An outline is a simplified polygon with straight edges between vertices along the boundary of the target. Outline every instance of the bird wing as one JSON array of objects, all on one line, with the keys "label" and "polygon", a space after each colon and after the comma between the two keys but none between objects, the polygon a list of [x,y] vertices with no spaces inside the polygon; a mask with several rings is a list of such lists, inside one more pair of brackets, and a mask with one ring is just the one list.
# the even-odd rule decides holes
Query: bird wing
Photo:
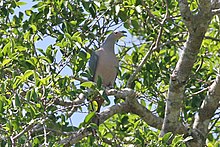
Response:
[{"label": "bird wing", "polygon": [[94,81],[96,71],[99,57],[98,56],[95,51],[93,51],[90,58],[89,63],[89,68],[91,71],[92,77],[89,78],[89,80]]}]

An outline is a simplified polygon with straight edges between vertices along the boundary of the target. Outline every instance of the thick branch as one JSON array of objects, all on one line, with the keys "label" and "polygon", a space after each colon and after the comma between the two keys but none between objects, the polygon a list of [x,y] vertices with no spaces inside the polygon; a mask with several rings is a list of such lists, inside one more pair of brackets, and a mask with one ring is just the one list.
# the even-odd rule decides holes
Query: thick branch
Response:
[{"label": "thick branch", "polygon": [[[115,114],[124,113],[131,113],[136,114],[142,118],[146,123],[153,127],[157,129],[161,129],[162,123],[163,123],[163,119],[155,115],[153,115],[151,111],[150,111],[140,104],[138,102],[136,98],[137,97],[137,93],[133,90],[128,88],[120,90],[110,89],[106,91],[107,95],[114,95],[118,97],[124,98],[127,100],[123,103],[122,103],[114,105],[103,111],[98,115],[100,124],[107,120],[107,119],[111,117]],[[83,138],[87,136],[91,133],[91,129],[87,128],[85,128],[80,130],[68,137],[60,141],[59,143],[64,145],[71,145],[76,143],[82,139]],[[174,130],[178,133],[182,134],[186,134],[187,132],[187,128],[185,127],[180,123],[178,125],[178,130]],[[173,126],[168,126],[170,130],[171,131],[172,131],[177,128],[173,128]]]},{"label": "thick branch", "polygon": [[[198,114],[194,121],[193,128],[195,132],[195,134],[200,134],[198,135],[203,137],[201,138],[203,139],[204,137],[205,139],[208,133],[208,130],[209,124],[211,120],[211,119],[214,115],[216,110],[217,110],[219,106],[220,96],[220,75],[217,75],[217,76],[213,84],[211,85],[207,94],[207,97],[204,99]],[[205,142],[201,139],[201,143],[203,141],[203,145]],[[197,141],[199,139],[198,137]]]},{"label": "thick branch", "polygon": [[193,18],[193,16],[190,10],[189,5],[187,1],[188,0],[179,0],[179,4],[181,15],[185,24],[187,27],[189,29],[191,25]]},{"label": "thick branch", "polygon": [[[180,111],[183,101],[185,85],[189,77],[195,61],[196,59],[207,29],[212,17],[211,16],[211,15],[204,18],[203,11],[194,16],[193,15],[194,19],[192,19],[192,15],[189,9],[188,5],[187,0],[179,0],[179,4],[182,16],[189,31],[189,36],[185,44],[185,45],[184,49],[170,78],[170,84],[168,92],[168,96],[166,101],[165,118],[163,123],[162,130],[160,135],[162,136],[166,133],[168,132],[168,126],[170,125],[177,128],[178,127]],[[189,22],[186,18],[183,17],[187,17],[190,18]]]},{"label": "thick branch", "polygon": [[202,13],[210,13],[211,9],[211,0],[199,0],[199,8],[201,12],[202,10]]}]

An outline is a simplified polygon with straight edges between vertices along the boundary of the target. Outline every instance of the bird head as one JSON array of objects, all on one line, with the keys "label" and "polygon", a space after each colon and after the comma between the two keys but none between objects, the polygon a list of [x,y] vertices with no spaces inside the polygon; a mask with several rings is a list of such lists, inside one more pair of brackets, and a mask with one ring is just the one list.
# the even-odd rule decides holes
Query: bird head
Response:
[{"label": "bird head", "polygon": [[126,34],[126,31],[117,31],[119,32],[114,32],[111,34],[115,39],[116,40],[120,39],[121,37],[126,36],[125,32]]},{"label": "bird head", "polygon": [[110,49],[114,51],[114,46],[115,42],[117,42],[121,37],[126,36],[126,34],[125,36],[126,31],[120,31],[116,32],[112,32],[107,38],[104,42],[101,47],[105,49]]}]

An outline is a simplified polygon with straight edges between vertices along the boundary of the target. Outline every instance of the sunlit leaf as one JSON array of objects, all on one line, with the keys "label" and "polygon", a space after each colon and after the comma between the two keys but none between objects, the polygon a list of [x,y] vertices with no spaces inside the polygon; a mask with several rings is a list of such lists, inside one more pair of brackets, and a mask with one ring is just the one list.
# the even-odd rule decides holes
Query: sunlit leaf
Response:
[{"label": "sunlit leaf", "polygon": [[86,117],[85,116],[84,123],[86,123],[86,124],[90,122],[95,115],[95,112],[93,112],[89,113]]},{"label": "sunlit leaf", "polygon": [[4,59],[2,64],[1,65],[1,66],[5,66],[6,65],[12,61],[11,59]]},{"label": "sunlit leaf", "polygon": [[35,73],[31,70],[27,70],[24,74],[22,78],[23,81],[26,81],[30,76],[34,74]]},{"label": "sunlit leaf", "polygon": [[81,83],[83,84],[79,84],[83,87],[91,88],[91,87],[95,85],[95,83],[90,81],[86,82]]}]

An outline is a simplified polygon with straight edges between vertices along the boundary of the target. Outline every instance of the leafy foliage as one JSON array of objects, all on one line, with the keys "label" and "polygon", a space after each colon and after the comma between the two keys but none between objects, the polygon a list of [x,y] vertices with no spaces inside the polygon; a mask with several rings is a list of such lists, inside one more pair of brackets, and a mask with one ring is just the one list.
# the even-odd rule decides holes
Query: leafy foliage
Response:
[{"label": "leafy foliage", "polygon": [[[0,77],[0,138],[1,146],[12,145],[26,145],[37,146],[42,145],[59,146],[59,141],[73,132],[90,125],[91,120],[95,113],[86,111],[88,114],[83,122],[78,126],[72,126],[70,119],[78,119],[70,116],[77,112],[72,110],[72,106],[60,103],[56,101],[74,101],[85,88],[92,88],[99,92],[103,88],[92,82],[81,82],[76,79],[86,79],[91,75],[86,66],[92,50],[99,48],[106,35],[112,30],[116,29],[125,30],[130,33],[127,39],[119,42],[118,55],[120,66],[116,89],[125,88],[127,81],[149,49],[156,40],[160,31],[161,21],[166,16],[166,5],[164,1],[136,0],[97,1],[75,0],[70,1],[56,0],[33,0],[33,6],[23,11],[19,9],[30,4],[20,1],[5,0],[0,3]],[[143,96],[138,98],[144,106],[160,117],[164,117],[165,100],[169,85],[169,78],[177,62],[187,36],[187,31],[181,19],[177,0],[169,1],[169,16],[163,25],[163,34],[160,41],[159,52],[154,52],[132,83],[132,88]],[[116,114],[98,127],[93,124],[97,132],[96,136],[89,135],[74,146],[100,145],[104,146],[129,145],[134,144],[140,146],[169,146],[170,136],[174,137],[170,145],[185,147],[184,136],[167,133],[162,139],[158,137],[159,131],[149,126],[135,114]],[[219,17],[215,16],[211,23],[197,60],[194,66],[190,79],[187,83],[181,121],[191,123],[194,115],[205,98],[207,88],[215,77],[219,66],[219,50],[220,46],[219,29]],[[212,120],[214,126],[208,137],[209,146],[219,145],[219,116]],[[55,41],[41,49],[37,44],[42,41],[44,42],[47,37]],[[89,109],[88,102],[76,106],[77,110],[83,113],[85,106]],[[194,0],[189,7],[196,13],[198,6]],[[66,69],[70,69],[68,74],[61,73]],[[103,93],[104,98],[110,103],[108,97]],[[115,99],[115,104],[124,101]]]}]

